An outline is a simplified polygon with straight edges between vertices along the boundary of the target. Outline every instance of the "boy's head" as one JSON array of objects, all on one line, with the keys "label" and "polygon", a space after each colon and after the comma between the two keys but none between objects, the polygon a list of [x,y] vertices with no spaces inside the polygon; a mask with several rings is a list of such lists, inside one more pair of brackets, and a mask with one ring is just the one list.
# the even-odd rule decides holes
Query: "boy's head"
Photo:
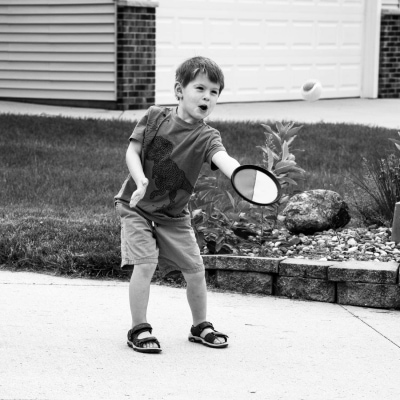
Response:
[{"label": "boy's head", "polygon": [[188,83],[194,80],[199,73],[203,73],[207,76],[210,81],[214,83],[219,84],[219,96],[224,88],[224,77],[223,73],[221,69],[214,61],[210,59],[205,57],[198,56],[189,59],[185,61],[177,68],[175,78],[176,83],[179,83],[184,89]]},{"label": "boy's head", "polygon": [[218,65],[210,59],[203,57],[195,57],[187,60],[179,66],[176,72],[175,93],[176,97],[179,101],[178,112],[179,117],[187,122],[192,123],[199,121],[209,116],[213,110],[222,91],[224,86],[224,77],[222,72]]}]

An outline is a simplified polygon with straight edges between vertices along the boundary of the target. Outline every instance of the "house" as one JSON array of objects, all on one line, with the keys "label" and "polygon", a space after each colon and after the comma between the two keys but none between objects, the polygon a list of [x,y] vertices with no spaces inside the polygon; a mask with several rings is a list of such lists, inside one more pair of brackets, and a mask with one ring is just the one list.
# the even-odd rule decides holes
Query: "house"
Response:
[{"label": "house", "polygon": [[400,0],[157,0],[12,0],[0,0],[0,98],[4,99],[52,104],[124,109],[146,108],[151,104],[174,104],[173,85],[175,68],[183,59],[196,55],[209,56],[220,64],[226,76],[226,87],[219,102],[236,102],[294,100],[301,98],[299,88],[304,81],[310,78],[320,79],[324,87],[323,98],[368,97],[400,97]]}]

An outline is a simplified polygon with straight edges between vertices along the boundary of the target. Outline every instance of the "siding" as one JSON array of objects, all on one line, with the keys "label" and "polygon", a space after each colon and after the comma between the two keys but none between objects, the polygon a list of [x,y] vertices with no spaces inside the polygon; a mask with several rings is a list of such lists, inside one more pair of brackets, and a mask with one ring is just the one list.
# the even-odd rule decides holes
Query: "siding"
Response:
[{"label": "siding", "polygon": [[0,4],[0,97],[10,98],[112,101],[116,100],[116,7],[113,0],[27,0],[3,0]]},{"label": "siding", "polygon": [[382,9],[396,9],[400,8],[400,0],[382,0]]}]

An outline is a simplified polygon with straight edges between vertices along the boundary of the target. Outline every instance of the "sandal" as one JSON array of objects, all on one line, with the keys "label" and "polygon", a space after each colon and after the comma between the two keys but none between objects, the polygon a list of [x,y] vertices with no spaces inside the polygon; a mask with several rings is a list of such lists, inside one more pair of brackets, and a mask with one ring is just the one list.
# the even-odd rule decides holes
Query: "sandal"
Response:
[{"label": "sandal", "polygon": [[[216,331],[213,326],[210,322],[205,321],[197,325],[196,327],[194,326],[191,327],[191,331],[188,338],[189,341],[202,344],[209,347],[218,348],[224,348],[228,346],[227,340],[228,336],[226,334]],[[205,337],[201,337],[201,333],[207,328],[211,328],[214,332],[209,332]],[[225,343],[214,343],[216,338],[221,338],[225,339]]]},{"label": "sandal", "polygon": [[[150,324],[146,323],[141,324],[137,325],[128,331],[128,339],[127,343],[129,347],[133,348],[134,351],[145,353],[159,353],[162,351],[161,346],[159,342],[156,338],[152,336],[140,339],[138,339],[138,335],[143,332],[147,332],[152,333],[152,328]],[[148,342],[153,342],[157,344],[158,348],[143,348],[143,344]]]}]

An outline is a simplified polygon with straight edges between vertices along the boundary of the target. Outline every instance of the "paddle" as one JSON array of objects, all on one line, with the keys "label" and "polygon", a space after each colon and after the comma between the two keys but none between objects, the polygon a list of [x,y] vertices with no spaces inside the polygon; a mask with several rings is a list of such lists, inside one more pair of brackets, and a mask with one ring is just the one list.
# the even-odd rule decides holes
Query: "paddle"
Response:
[{"label": "paddle", "polygon": [[234,189],[242,198],[251,203],[256,205],[263,206],[274,204],[281,198],[281,187],[276,177],[270,172],[261,167],[254,165],[242,165],[235,169],[231,177],[231,182]]}]

